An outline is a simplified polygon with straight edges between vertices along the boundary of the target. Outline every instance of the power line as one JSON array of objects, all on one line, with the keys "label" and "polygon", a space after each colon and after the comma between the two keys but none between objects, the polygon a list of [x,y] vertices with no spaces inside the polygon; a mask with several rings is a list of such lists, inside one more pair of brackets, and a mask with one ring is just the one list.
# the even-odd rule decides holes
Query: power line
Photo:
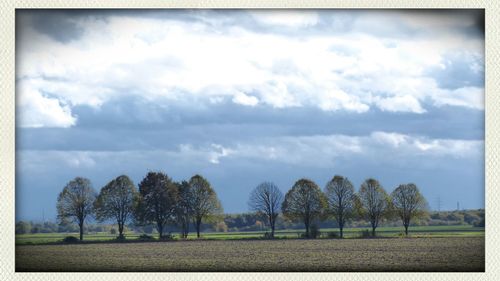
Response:
[{"label": "power line", "polygon": [[439,195],[436,199],[436,204],[438,212],[439,212],[441,211],[442,201]]}]

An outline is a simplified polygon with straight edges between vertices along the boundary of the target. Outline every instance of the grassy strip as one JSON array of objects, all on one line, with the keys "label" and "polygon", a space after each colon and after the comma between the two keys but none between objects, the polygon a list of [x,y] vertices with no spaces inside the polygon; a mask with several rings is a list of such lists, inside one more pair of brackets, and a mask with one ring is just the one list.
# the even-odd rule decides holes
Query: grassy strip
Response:
[{"label": "grassy strip", "polygon": [[[418,226],[410,228],[410,235],[413,237],[471,237],[484,236],[484,228],[479,228],[465,225],[461,226]],[[78,236],[78,233],[40,233],[38,234],[30,234],[16,235],[16,244],[40,244],[57,243],[61,242],[64,237],[71,236]],[[219,240],[259,239],[263,238],[265,231],[250,231],[248,232],[209,233],[202,233],[202,239]],[[377,230],[377,237],[398,237],[402,236],[402,229],[399,227],[382,227]],[[108,233],[96,233],[94,234],[85,234],[84,240],[90,242],[111,241],[115,239],[117,235],[112,235]],[[296,230],[281,230],[276,232],[276,238],[286,239],[299,238],[303,231],[298,229]],[[358,238],[363,230],[368,228],[348,228],[344,230],[345,238]],[[130,232],[125,234],[127,241],[139,239],[140,234]],[[327,238],[329,232],[338,232],[338,229],[321,229],[321,238]],[[195,234],[190,234],[187,239],[197,239]],[[174,235],[178,238],[178,233]]]}]

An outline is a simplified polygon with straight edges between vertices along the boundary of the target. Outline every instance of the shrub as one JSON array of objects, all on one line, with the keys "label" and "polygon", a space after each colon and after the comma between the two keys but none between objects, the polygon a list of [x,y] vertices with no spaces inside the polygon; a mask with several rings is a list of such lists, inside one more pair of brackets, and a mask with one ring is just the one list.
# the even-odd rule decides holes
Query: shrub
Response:
[{"label": "shrub", "polygon": [[485,225],[485,219],[481,219],[480,221],[477,221],[473,223],[473,226],[476,227],[484,227]]},{"label": "shrub", "polygon": [[121,234],[122,235],[118,235],[115,239],[118,241],[122,242],[126,240],[125,235]]},{"label": "shrub", "polygon": [[327,237],[327,238],[334,239],[338,238],[340,237],[338,233],[334,231],[330,232],[328,232],[326,233]]},{"label": "shrub", "polygon": [[63,241],[65,243],[78,243],[79,241],[80,240],[76,237],[72,236],[68,236],[64,238]]},{"label": "shrub", "polygon": [[162,241],[170,241],[175,239],[175,235],[173,235],[170,233],[165,235],[164,235],[159,239]]},{"label": "shrub", "polygon": [[140,235],[138,239],[142,241],[150,241],[155,240],[154,237],[146,234],[141,234],[143,235]]},{"label": "shrub", "polygon": [[365,229],[363,230],[362,230],[360,234],[360,238],[368,238],[372,237],[371,234],[370,230],[366,229]]},{"label": "shrub", "polygon": [[275,237],[272,237],[270,232],[265,232],[264,235],[264,237],[262,238],[267,239],[272,239]]},{"label": "shrub", "polygon": [[308,238],[315,238],[313,239],[320,237],[321,233],[319,227],[315,224],[313,224],[310,228],[310,237]]},{"label": "shrub", "polygon": [[110,230],[110,234],[114,234],[113,235],[117,233],[117,230],[115,228],[111,228]]}]

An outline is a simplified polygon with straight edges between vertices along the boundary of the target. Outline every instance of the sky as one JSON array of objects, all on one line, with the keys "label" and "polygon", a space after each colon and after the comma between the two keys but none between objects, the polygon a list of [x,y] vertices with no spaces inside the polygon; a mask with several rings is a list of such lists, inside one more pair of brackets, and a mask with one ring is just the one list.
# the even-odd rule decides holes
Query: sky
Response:
[{"label": "sky", "polygon": [[97,192],[113,178],[126,173],[137,185],[149,171],[163,171],[175,181],[187,180],[195,174],[204,175],[215,189],[226,213],[249,212],[247,202],[251,190],[263,181],[273,181],[285,194],[299,178],[310,178],[322,188],[336,174],[348,177],[357,189],[366,178],[375,177],[389,193],[400,184],[415,183],[427,199],[432,209],[450,210],[460,208],[484,208],[484,13],[472,10],[124,10],[17,10],[16,16],[16,220],[56,220],[56,197],[68,182],[78,176],[89,178]]}]

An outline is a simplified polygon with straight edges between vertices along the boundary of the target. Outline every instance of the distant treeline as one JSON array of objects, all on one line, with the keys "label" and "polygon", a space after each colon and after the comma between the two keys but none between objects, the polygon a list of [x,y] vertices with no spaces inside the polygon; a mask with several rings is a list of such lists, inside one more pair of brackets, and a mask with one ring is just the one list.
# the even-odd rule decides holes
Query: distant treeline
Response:
[{"label": "distant treeline", "polygon": [[[416,220],[412,225],[419,226],[469,225],[477,227],[484,227],[485,223],[485,213],[484,209],[479,209],[475,210],[468,210],[432,212]],[[244,213],[240,214],[225,214],[222,222],[206,223],[202,224],[202,230],[210,232],[232,232],[255,231],[266,231],[267,228],[264,222],[264,218],[254,213]],[[73,223],[64,225],[48,221],[44,222],[26,221],[18,221],[15,228],[16,234],[55,233],[75,233],[79,231],[78,225]],[[84,226],[84,233],[89,233],[106,232],[114,235],[118,233],[117,227],[113,224],[97,223],[89,223]],[[302,223],[293,223],[285,220],[279,215],[276,225],[276,229],[280,230],[289,229],[303,229]],[[125,230],[139,233],[156,234],[157,232],[153,225],[139,226],[128,224]],[[355,220],[349,222],[347,227],[370,227],[370,223],[365,220]],[[334,221],[320,222],[319,227],[324,228],[335,228],[339,226]],[[395,219],[393,220],[384,220],[379,226],[400,226],[400,222]],[[168,232],[179,232],[180,228],[172,226],[167,229]]]}]

